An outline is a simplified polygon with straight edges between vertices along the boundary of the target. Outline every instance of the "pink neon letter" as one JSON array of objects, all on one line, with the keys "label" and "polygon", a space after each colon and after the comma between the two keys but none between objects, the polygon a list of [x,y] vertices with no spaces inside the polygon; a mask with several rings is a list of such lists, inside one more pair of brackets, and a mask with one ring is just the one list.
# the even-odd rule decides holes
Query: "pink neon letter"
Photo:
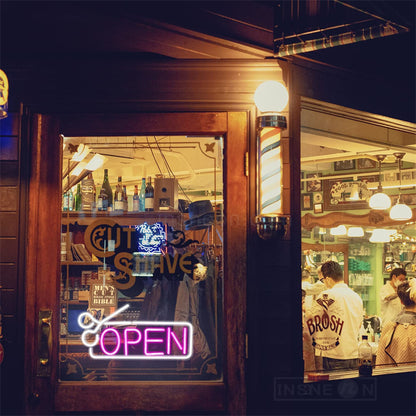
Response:
[{"label": "pink neon letter", "polygon": [[[117,330],[111,327],[106,329],[102,332],[100,339],[100,343],[101,349],[106,355],[115,355],[119,350],[121,343],[120,336]],[[107,332],[112,331],[116,336],[117,341],[115,349],[111,352],[108,351],[105,347],[104,342],[104,338],[107,333]]]},{"label": "pink neon letter", "polygon": [[[138,329],[134,328],[126,328],[124,331],[124,355],[128,355],[128,345],[131,344],[138,344],[141,340],[142,336],[140,331]],[[129,340],[128,337],[128,333],[130,332],[134,332],[138,335],[137,336],[136,340]]]},{"label": "pink neon letter", "polygon": [[165,328],[146,328],[144,332],[144,353],[146,356],[153,355],[165,355],[164,352],[148,352],[148,343],[162,343],[163,339],[158,338],[154,339],[149,339],[148,337],[148,333],[153,331],[154,332],[165,332]]},{"label": "pink neon letter", "polygon": [[174,332],[172,332],[171,327],[167,327],[167,354],[170,355],[171,353],[171,338],[173,339],[180,350],[182,350],[183,355],[187,354],[187,329],[186,325],[183,329],[183,333],[182,337],[183,341],[183,346],[181,345],[179,340]]}]

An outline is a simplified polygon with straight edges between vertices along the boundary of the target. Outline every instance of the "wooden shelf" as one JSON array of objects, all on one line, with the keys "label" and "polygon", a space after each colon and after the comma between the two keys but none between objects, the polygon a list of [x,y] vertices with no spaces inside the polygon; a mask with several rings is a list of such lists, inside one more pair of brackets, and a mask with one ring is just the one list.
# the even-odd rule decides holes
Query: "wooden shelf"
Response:
[{"label": "wooden shelf", "polygon": [[131,226],[143,224],[145,222],[151,223],[160,222],[167,223],[177,229],[183,229],[183,214],[178,211],[161,211],[139,212],[127,212],[123,214],[116,212],[110,212],[94,211],[90,212],[70,211],[62,212],[62,225],[73,224],[77,223],[80,225],[88,225],[99,219],[112,219],[116,224]]}]

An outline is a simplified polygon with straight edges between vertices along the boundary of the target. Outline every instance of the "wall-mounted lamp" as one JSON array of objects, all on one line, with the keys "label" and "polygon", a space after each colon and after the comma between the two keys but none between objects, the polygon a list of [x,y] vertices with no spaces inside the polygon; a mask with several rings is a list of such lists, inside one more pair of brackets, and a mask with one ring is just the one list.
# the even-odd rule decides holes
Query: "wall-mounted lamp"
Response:
[{"label": "wall-mounted lamp", "polygon": [[5,73],[5,72],[0,69],[0,119],[6,118],[8,115],[8,104],[9,84],[8,79]]},{"label": "wall-mounted lamp", "polygon": [[260,114],[257,118],[257,205],[256,226],[259,237],[266,240],[277,237],[281,238],[286,234],[287,218],[282,211],[282,177],[281,138],[281,131],[287,128],[286,117],[279,113],[287,106],[288,98],[288,93],[284,85],[276,81],[266,81],[257,88],[253,98]]}]

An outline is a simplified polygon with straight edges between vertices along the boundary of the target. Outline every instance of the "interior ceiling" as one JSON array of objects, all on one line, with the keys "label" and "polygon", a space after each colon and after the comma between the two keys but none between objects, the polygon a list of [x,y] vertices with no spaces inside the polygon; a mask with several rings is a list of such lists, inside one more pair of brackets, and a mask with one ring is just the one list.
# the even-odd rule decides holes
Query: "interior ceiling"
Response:
[{"label": "interior ceiling", "polygon": [[[64,141],[65,145],[64,154],[63,171],[67,167],[69,159],[74,155],[70,151],[71,145],[86,144],[92,150],[86,161],[96,152],[106,157],[104,168],[109,169],[109,181],[113,188],[116,184],[118,176],[122,176],[123,184],[127,186],[130,194],[134,185],[140,185],[142,177],[152,177],[152,181],[158,175],[168,178],[176,177],[180,185],[179,192],[183,198],[183,192],[187,193],[191,200],[202,199],[215,194],[222,195],[223,186],[222,169],[222,139],[213,137],[163,136],[139,136],[137,137],[65,137]],[[100,186],[103,180],[103,169],[99,169],[93,173],[96,185]]]},{"label": "interior ceiling", "polygon": [[320,171],[330,170],[333,162],[338,160],[366,158],[377,160],[377,155],[385,155],[386,159],[383,162],[383,166],[397,164],[394,152],[405,152],[402,162],[408,162],[416,165],[416,144],[409,146],[404,151],[403,147],[396,147],[392,145],[375,144],[364,141],[341,139],[314,133],[302,131],[301,136],[301,161],[303,170],[322,170]]}]

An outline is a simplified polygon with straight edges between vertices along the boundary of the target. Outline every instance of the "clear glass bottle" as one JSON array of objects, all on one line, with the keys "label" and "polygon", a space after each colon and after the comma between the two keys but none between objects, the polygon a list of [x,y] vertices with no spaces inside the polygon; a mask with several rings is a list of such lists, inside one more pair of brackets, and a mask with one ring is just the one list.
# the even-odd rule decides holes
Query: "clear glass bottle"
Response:
[{"label": "clear glass bottle", "polygon": [[125,211],[124,210],[124,203],[123,192],[122,177],[120,176],[119,175],[118,180],[114,194],[114,211],[121,212]]},{"label": "clear glass bottle", "polygon": [[359,369],[359,376],[372,376],[372,350],[371,346],[368,341],[368,335],[362,335],[362,339],[358,347]]},{"label": "clear glass bottle", "polygon": [[134,186],[133,203],[133,212],[139,212],[140,210],[140,200],[138,190],[138,185],[136,185]]},{"label": "clear glass bottle", "polygon": [[145,210],[145,195],[146,183],[146,179],[144,178],[142,178],[141,189],[140,188],[139,199],[139,210],[140,212],[144,212]]},{"label": "clear glass bottle", "polygon": [[65,192],[63,195],[63,199],[62,210],[64,211],[68,211],[68,192]]},{"label": "clear glass bottle", "polygon": [[145,190],[145,211],[154,211],[154,189],[151,182],[151,177],[148,177],[147,184]]},{"label": "clear glass bottle", "polygon": [[74,195],[71,188],[70,190],[69,188],[68,193],[68,209],[69,211],[73,211],[74,209]]},{"label": "clear glass bottle", "polygon": [[128,210],[128,199],[126,185],[123,185],[122,189],[123,207],[124,212],[127,212]]}]

